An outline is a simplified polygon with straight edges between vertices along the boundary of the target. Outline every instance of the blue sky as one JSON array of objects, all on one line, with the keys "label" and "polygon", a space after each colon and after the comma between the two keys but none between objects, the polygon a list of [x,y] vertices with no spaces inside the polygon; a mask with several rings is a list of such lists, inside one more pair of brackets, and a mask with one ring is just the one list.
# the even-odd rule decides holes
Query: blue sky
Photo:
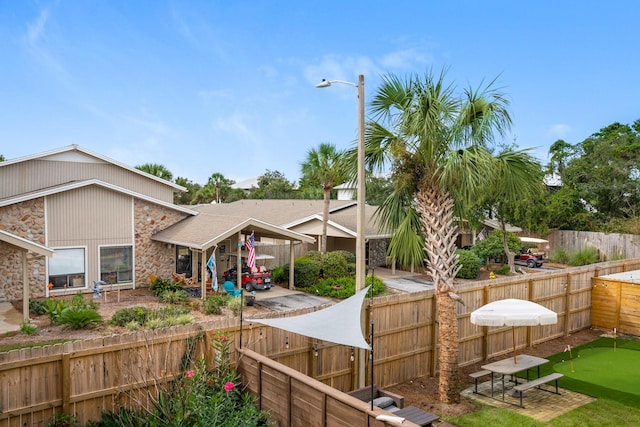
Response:
[{"label": "blue sky", "polygon": [[347,149],[357,137],[357,90],[344,84],[321,90],[313,87],[323,78],[356,82],[358,74],[365,74],[365,100],[370,100],[385,73],[403,77],[448,67],[447,80],[462,89],[495,78],[509,97],[513,128],[506,140],[524,148],[535,148],[534,155],[546,164],[548,146],[559,138],[575,144],[611,122],[631,123],[640,117],[640,59],[638,55],[640,3],[633,1],[401,1],[138,1],[34,1],[0,0],[0,154],[10,159],[75,144],[132,166],[148,162],[164,164],[172,173],[202,184],[216,171],[237,182],[278,169],[290,180],[297,180],[307,151],[325,141]]}]

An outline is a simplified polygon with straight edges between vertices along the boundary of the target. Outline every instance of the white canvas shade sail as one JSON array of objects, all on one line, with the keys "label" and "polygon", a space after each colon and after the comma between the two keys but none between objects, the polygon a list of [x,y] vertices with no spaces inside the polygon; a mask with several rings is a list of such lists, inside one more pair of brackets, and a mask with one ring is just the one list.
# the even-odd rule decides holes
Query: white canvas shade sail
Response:
[{"label": "white canvas shade sail", "polygon": [[309,337],[315,338],[324,341],[370,350],[371,348],[364,338],[361,325],[361,315],[364,298],[370,286],[361,290],[351,297],[330,307],[317,311],[302,315],[284,318],[264,319],[247,319],[247,321],[266,325]]},{"label": "white canvas shade sail", "polygon": [[557,323],[557,314],[551,310],[541,305],[530,301],[517,299],[504,299],[489,303],[479,308],[471,313],[470,318],[471,323],[482,326],[511,326],[512,330],[514,361],[515,364],[516,352],[515,327],[526,326],[551,325]]}]

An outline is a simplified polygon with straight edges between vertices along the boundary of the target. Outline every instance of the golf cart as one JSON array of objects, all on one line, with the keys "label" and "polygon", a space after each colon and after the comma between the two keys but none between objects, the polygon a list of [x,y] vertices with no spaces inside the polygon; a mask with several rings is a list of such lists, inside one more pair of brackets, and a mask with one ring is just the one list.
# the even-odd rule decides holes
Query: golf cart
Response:
[{"label": "golf cart", "polygon": [[[256,266],[250,269],[243,261],[242,266],[241,285],[246,291],[261,290],[269,290],[272,286],[272,272],[264,266]],[[235,283],[237,282],[237,264],[234,264],[234,266],[223,272],[223,277],[225,282],[228,281]],[[256,260],[263,259],[273,259],[273,257],[269,255],[256,255]]]}]

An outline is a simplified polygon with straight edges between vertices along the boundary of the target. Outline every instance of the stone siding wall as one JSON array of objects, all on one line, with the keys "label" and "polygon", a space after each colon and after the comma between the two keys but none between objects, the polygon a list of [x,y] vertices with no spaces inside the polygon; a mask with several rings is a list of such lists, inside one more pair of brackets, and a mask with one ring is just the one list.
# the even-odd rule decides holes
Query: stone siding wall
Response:
[{"label": "stone siding wall", "polygon": [[386,253],[389,241],[388,239],[377,239],[375,240],[369,240],[369,260],[368,264],[369,268],[374,268],[380,266],[387,266]]},{"label": "stone siding wall", "polygon": [[152,240],[151,235],[168,227],[187,217],[186,214],[152,203],[135,198],[134,203],[135,254],[135,268],[136,286],[146,286],[150,285],[149,276],[153,275],[164,278],[170,278],[175,269],[175,247],[168,248],[166,244]]},{"label": "stone siding wall", "polygon": [[[3,230],[36,243],[45,245],[45,224],[44,197],[35,199],[0,208],[0,226]],[[6,243],[0,243],[0,301],[10,301],[21,300],[23,287],[22,258],[24,251]],[[31,292],[30,298],[45,296],[46,274],[46,256],[36,255],[32,253],[27,253],[28,278]]]}]

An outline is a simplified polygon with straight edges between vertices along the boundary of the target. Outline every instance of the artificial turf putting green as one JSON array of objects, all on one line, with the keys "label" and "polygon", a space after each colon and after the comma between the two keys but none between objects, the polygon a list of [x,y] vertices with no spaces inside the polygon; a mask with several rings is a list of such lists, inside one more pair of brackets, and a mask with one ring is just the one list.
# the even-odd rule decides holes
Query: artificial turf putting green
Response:
[{"label": "artificial turf putting green", "polygon": [[575,372],[571,372],[571,365],[568,352],[561,352],[546,358],[551,362],[541,366],[541,375],[546,375],[553,372],[559,372],[566,375],[558,381],[559,387],[598,398],[614,400],[631,407],[640,408],[640,377],[637,371],[640,366],[640,342],[618,339],[616,343],[616,351],[614,352],[614,339],[603,337],[578,347],[573,348],[572,352]]},{"label": "artificial turf putting green", "polygon": [[[569,352],[565,353],[565,360],[552,366],[555,371],[563,374],[567,377],[605,387],[640,396],[640,369],[636,369],[640,364],[640,352],[623,348],[617,349],[602,347],[596,347],[581,350],[573,360],[569,360]],[[573,370],[570,368],[573,361]]]}]

